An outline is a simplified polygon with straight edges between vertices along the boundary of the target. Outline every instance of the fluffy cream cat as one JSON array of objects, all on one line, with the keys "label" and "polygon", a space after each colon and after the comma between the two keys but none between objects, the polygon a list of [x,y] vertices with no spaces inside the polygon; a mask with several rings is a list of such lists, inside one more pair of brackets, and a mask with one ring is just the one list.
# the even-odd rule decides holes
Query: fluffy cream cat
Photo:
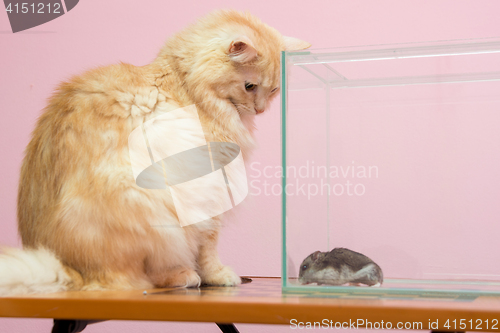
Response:
[{"label": "fluffy cream cat", "polygon": [[220,262],[216,249],[221,221],[220,216],[185,227],[154,227],[160,225],[173,226],[178,220],[170,192],[149,190],[137,186],[132,174],[127,139],[132,130],[163,112],[195,104],[207,141],[237,143],[246,157],[253,146],[251,117],[265,110],[279,91],[280,51],[308,48],[309,43],[286,37],[249,14],[232,11],[217,11],[169,39],[157,57],[151,64],[141,67],[125,64],[97,68],[60,85],[38,122],[26,151],[21,172],[18,197],[18,222],[24,250],[7,249],[0,259],[0,286],[4,293],[44,292],[57,290],[139,288],[174,286],[196,287],[203,283],[214,285],[232,286],[241,283],[239,276]]}]

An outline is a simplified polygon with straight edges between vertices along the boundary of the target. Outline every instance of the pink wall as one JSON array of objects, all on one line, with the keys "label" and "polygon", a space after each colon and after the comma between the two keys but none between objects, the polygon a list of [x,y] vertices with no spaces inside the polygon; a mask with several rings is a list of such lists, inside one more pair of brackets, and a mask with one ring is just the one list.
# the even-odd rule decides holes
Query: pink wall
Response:
[{"label": "pink wall", "polygon": [[[21,33],[11,34],[5,11],[0,13],[0,95],[2,120],[0,124],[0,150],[3,154],[0,181],[0,221],[2,228],[0,244],[19,246],[15,218],[16,192],[22,153],[29,139],[29,135],[46,100],[58,82],[91,67],[122,61],[137,65],[146,64],[153,59],[166,37],[213,9],[226,8],[247,9],[285,34],[309,41],[315,48],[476,38],[500,36],[498,17],[500,2],[493,0],[474,1],[432,0],[415,1],[399,0],[363,1],[342,1],[336,0],[309,2],[299,1],[271,1],[258,0],[235,3],[227,0],[173,2],[157,1],[82,0],[71,12],[53,21]],[[280,276],[280,197],[260,195],[247,198],[245,204],[224,230],[220,246],[221,258],[241,275]],[[279,103],[277,99],[269,112],[259,117],[257,138],[261,147],[254,157],[261,167],[280,165],[279,128]],[[87,332],[162,332],[169,331],[198,332],[218,332],[213,324],[146,323],[134,322],[108,322],[89,327]],[[1,319],[2,332],[49,332],[50,320]],[[278,332],[290,329],[286,327],[239,325],[241,332]],[[256,175],[256,171],[248,170],[249,176]],[[269,182],[280,182],[273,177]]]}]

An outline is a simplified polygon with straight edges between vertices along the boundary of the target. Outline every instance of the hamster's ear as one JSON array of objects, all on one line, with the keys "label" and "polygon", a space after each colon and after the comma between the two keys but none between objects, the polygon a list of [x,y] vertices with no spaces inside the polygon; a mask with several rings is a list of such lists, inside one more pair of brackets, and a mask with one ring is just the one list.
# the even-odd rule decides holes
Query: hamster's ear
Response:
[{"label": "hamster's ear", "polygon": [[296,51],[306,49],[310,47],[312,45],[309,43],[296,38],[284,36],[283,37],[285,47],[285,51]]},{"label": "hamster's ear", "polygon": [[257,56],[257,52],[251,40],[246,36],[239,36],[231,41],[229,48],[227,52],[232,61],[243,63],[253,60]]},{"label": "hamster's ear", "polygon": [[321,252],[319,251],[317,251],[313,253],[312,256],[312,260],[315,261],[318,259]]}]

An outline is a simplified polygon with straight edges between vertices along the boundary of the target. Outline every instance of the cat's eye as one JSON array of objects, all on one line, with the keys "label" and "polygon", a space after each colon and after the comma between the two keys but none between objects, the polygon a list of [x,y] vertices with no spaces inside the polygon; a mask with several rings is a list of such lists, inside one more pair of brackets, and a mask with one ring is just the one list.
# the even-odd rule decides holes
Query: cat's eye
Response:
[{"label": "cat's eye", "polygon": [[249,83],[245,83],[245,87],[246,91],[252,91],[256,89],[257,87],[257,85],[255,84]]},{"label": "cat's eye", "polygon": [[302,268],[304,270],[308,269],[307,268],[307,265],[303,265]]},{"label": "cat's eye", "polygon": [[271,93],[277,92],[276,91],[279,89],[277,87],[273,89],[272,88]]}]

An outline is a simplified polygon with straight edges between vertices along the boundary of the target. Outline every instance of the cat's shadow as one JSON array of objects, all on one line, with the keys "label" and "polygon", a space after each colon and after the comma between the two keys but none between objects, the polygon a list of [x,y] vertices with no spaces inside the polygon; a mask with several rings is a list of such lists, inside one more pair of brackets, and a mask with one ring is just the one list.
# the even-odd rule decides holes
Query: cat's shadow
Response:
[{"label": "cat's shadow", "polygon": [[[175,288],[151,293],[147,295],[176,295],[199,296],[214,295],[221,296],[229,296],[238,294],[238,287],[226,287],[218,286],[202,285],[198,288]],[[252,282],[252,278],[242,277],[241,276],[242,284],[247,284]]]}]

